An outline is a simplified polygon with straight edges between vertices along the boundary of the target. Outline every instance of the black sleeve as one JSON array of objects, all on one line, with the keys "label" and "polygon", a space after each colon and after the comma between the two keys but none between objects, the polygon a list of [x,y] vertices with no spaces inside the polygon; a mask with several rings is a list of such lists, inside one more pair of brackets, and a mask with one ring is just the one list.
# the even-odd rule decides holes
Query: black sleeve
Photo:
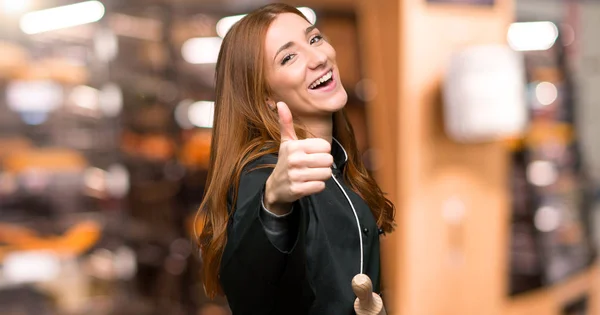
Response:
[{"label": "black sleeve", "polygon": [[264,190],[261,199],[262,202],[259,217],[267,236],[273,245],[282,252],[290,252],[296,240],[297,234],[292,232],[297,229],[298,221],[297,216],[293,216],[293,206],[289,213],[281,215],[274,214],[267,209],[264,204]]},{"label": "black sleeve", "polygon": [[252,169],[261,164],[276,164],[276,156],[266,156],[247,166],[241,175],[236,205],[227,228],[228,239],[222,258],[220,272],[220,280],[233,313],[237,315],[248,314],[272,314],[282,309],[293,309],[303,314],[307,314],[314,298],[313,291],[306,276],[306,265],[304,239],[306,216],[301,202],[294,203],[294,209],[287,218],[289,223],[287,231],[289,250],[283,251],[277,248],[269,238],[261,219],[263,210],[262,201],[265,183],[272,170],[271,168]]}]

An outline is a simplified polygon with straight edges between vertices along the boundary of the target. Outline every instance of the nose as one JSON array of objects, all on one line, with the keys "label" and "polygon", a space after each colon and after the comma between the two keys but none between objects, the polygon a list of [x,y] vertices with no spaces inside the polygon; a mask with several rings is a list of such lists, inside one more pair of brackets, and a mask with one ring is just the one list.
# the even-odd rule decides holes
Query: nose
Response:
[{"label": "nose", "polygon": [[314,69],[318,69],[326,66],[328,59],[326,53],[322,51],[318,48],[316,47],[309,50],[309,62],[308,64],[309,68]]}]

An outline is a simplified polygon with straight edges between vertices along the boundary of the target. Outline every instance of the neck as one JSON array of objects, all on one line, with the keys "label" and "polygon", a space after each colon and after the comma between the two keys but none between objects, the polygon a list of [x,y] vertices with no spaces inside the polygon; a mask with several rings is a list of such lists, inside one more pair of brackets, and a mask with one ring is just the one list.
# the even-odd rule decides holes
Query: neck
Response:
[{"label": "neck", "polygon": [[333,119],[332,115],[325,118],[313,119],[301,119],[304,125],[309,133],[308,137],[314,137],[321,138],[331,143],[332,141],[333,123]]}]

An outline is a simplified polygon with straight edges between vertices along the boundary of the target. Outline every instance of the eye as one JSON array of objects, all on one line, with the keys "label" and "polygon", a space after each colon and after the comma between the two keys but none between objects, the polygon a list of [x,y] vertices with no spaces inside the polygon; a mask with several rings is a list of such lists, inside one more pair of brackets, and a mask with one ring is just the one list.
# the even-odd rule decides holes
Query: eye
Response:
[{"label": "eye", "polygon": [[291,60],[292,60],[295,55],[293,54],[288,54],[286,55],[285,55],[281,61],[281,65],[284,65]]},{"label": "eye", "polygon": [[310,43],[311,45],[315,43],[320,42],[323,38],[323,36],[319,34],[316,35],[312,37],[311,36]]}]

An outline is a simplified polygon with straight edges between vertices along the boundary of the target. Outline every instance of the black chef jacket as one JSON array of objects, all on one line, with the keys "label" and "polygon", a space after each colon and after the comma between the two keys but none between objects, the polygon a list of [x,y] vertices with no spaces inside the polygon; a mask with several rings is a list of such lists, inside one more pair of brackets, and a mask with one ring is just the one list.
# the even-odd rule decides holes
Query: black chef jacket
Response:
[{"label": "black chef jacket", "polygon": [[[335,165],[333,173],[338,182],[331,178],[327,180],[325,191],[299,199],[293,206],[288,233],[292,242],[289,250],[278,249],[269,238],[261,221],[262,200],[264,185],[273,168],[253,169],[260,165],[277,163],[277,155],[266,155],[250,163],[242,172],[235,211],[227,227],[228,239],[223,255],[220,268],[220,281],[234,315],[258,314],[263,315],[339,315],[354,314],[353,305],[355,297],[351,287],[352,278],[360,272],[360,232],[363,241],[362,248],[364,253],[363,272],[371,278],[375,292],[379,294],[380,272],[380,251],[378,226],[367,204],[347,186],[343,179],[342,172],[348,155],[335,138],[331,145]],[[344,191],[353,204],[360,222],[360,230],[352,209]]]}]

